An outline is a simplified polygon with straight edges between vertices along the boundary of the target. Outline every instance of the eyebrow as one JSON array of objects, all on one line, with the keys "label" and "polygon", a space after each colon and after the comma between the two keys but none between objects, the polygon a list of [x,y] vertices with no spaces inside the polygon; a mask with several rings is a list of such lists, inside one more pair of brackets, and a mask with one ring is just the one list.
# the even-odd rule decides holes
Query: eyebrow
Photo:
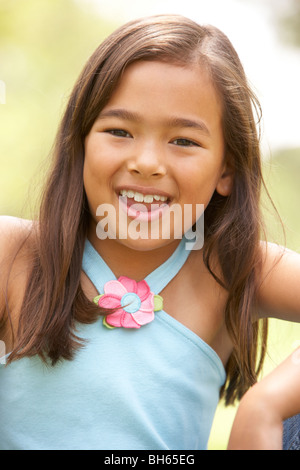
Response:
[{"label": "eyebrow", "polygon": [[[200,131],[210,136],[209,130],[206,124],[201,120],[196,121],[191,119],[179,117],[174,116],[169,118],[165,123],[168,127],[187,128],[192,128]],[[134,122],[141,122],[143,117],[139,114],[125,109],[108,109],[108,110],[101,112],[97,119],[104,119],[108,117],[115,117]]]}]

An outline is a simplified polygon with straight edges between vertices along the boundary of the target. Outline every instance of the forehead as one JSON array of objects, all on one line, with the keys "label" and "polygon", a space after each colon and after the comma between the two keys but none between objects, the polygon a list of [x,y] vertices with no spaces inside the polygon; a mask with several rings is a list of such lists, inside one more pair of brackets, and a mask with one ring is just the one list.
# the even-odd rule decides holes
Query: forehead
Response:
[{"label": "forehead", "polygon": [[103,112],[108,109],[123,108],[129,111],[141,111],[145,117],[151,116],[157,120],[164,116],[179,116],[187,118],[198,117],[205,121],[209,127],[220,126],[222,114],[221,101],[207,70],[199,65],[182,66],[158,61],[139,61],[127,66],[119,82]]}]

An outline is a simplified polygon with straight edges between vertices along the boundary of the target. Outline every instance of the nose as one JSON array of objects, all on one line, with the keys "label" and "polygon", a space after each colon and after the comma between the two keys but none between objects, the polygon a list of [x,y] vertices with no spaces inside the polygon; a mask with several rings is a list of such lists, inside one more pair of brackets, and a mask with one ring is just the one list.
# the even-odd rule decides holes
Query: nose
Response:
[{"label": "nose", "polygon": [[145,178],[154,177],[160,177],[166,175],[166,166],[163,149],[159,145],[149,144],[139,145],[135,150],[135,154],[130,158],[127,163],[127,167],[128,171],[137,175],[141,176]]}]

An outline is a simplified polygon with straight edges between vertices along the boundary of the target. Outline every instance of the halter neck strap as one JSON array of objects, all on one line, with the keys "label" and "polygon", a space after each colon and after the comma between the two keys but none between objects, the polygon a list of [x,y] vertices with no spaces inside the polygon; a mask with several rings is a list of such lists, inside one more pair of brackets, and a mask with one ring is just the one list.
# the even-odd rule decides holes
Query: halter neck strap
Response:
[{"label": "halter neck strap", "polygon": [[[183,238],[171,256],[161,265],[145,277],[145,280],[148,284],[152,292],[157,294],[162,291],[167,284],[173,279],[180,270],[186,261],[191,251],[186,249],[186,240],[184,236]],[[85,245],[82,266],[83,270],[97,289],[99,293],[103,293],[105,283],[112,280],[116,280],[116,277],[109,267],[90,242],[89,240],[86,240]]]}]

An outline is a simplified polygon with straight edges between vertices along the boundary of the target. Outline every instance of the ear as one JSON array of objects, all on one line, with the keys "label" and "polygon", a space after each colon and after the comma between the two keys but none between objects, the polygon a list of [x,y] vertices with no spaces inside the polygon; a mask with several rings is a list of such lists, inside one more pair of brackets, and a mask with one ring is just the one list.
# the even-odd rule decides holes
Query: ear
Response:
[{"label": "ear", "polygon": [[228,196],[231,194],[233,185],[234,177],[234,171],[232,167],[227,163],[224,166],[223,170],[216,187],[216,191],[221,195],[224,196]]}]

